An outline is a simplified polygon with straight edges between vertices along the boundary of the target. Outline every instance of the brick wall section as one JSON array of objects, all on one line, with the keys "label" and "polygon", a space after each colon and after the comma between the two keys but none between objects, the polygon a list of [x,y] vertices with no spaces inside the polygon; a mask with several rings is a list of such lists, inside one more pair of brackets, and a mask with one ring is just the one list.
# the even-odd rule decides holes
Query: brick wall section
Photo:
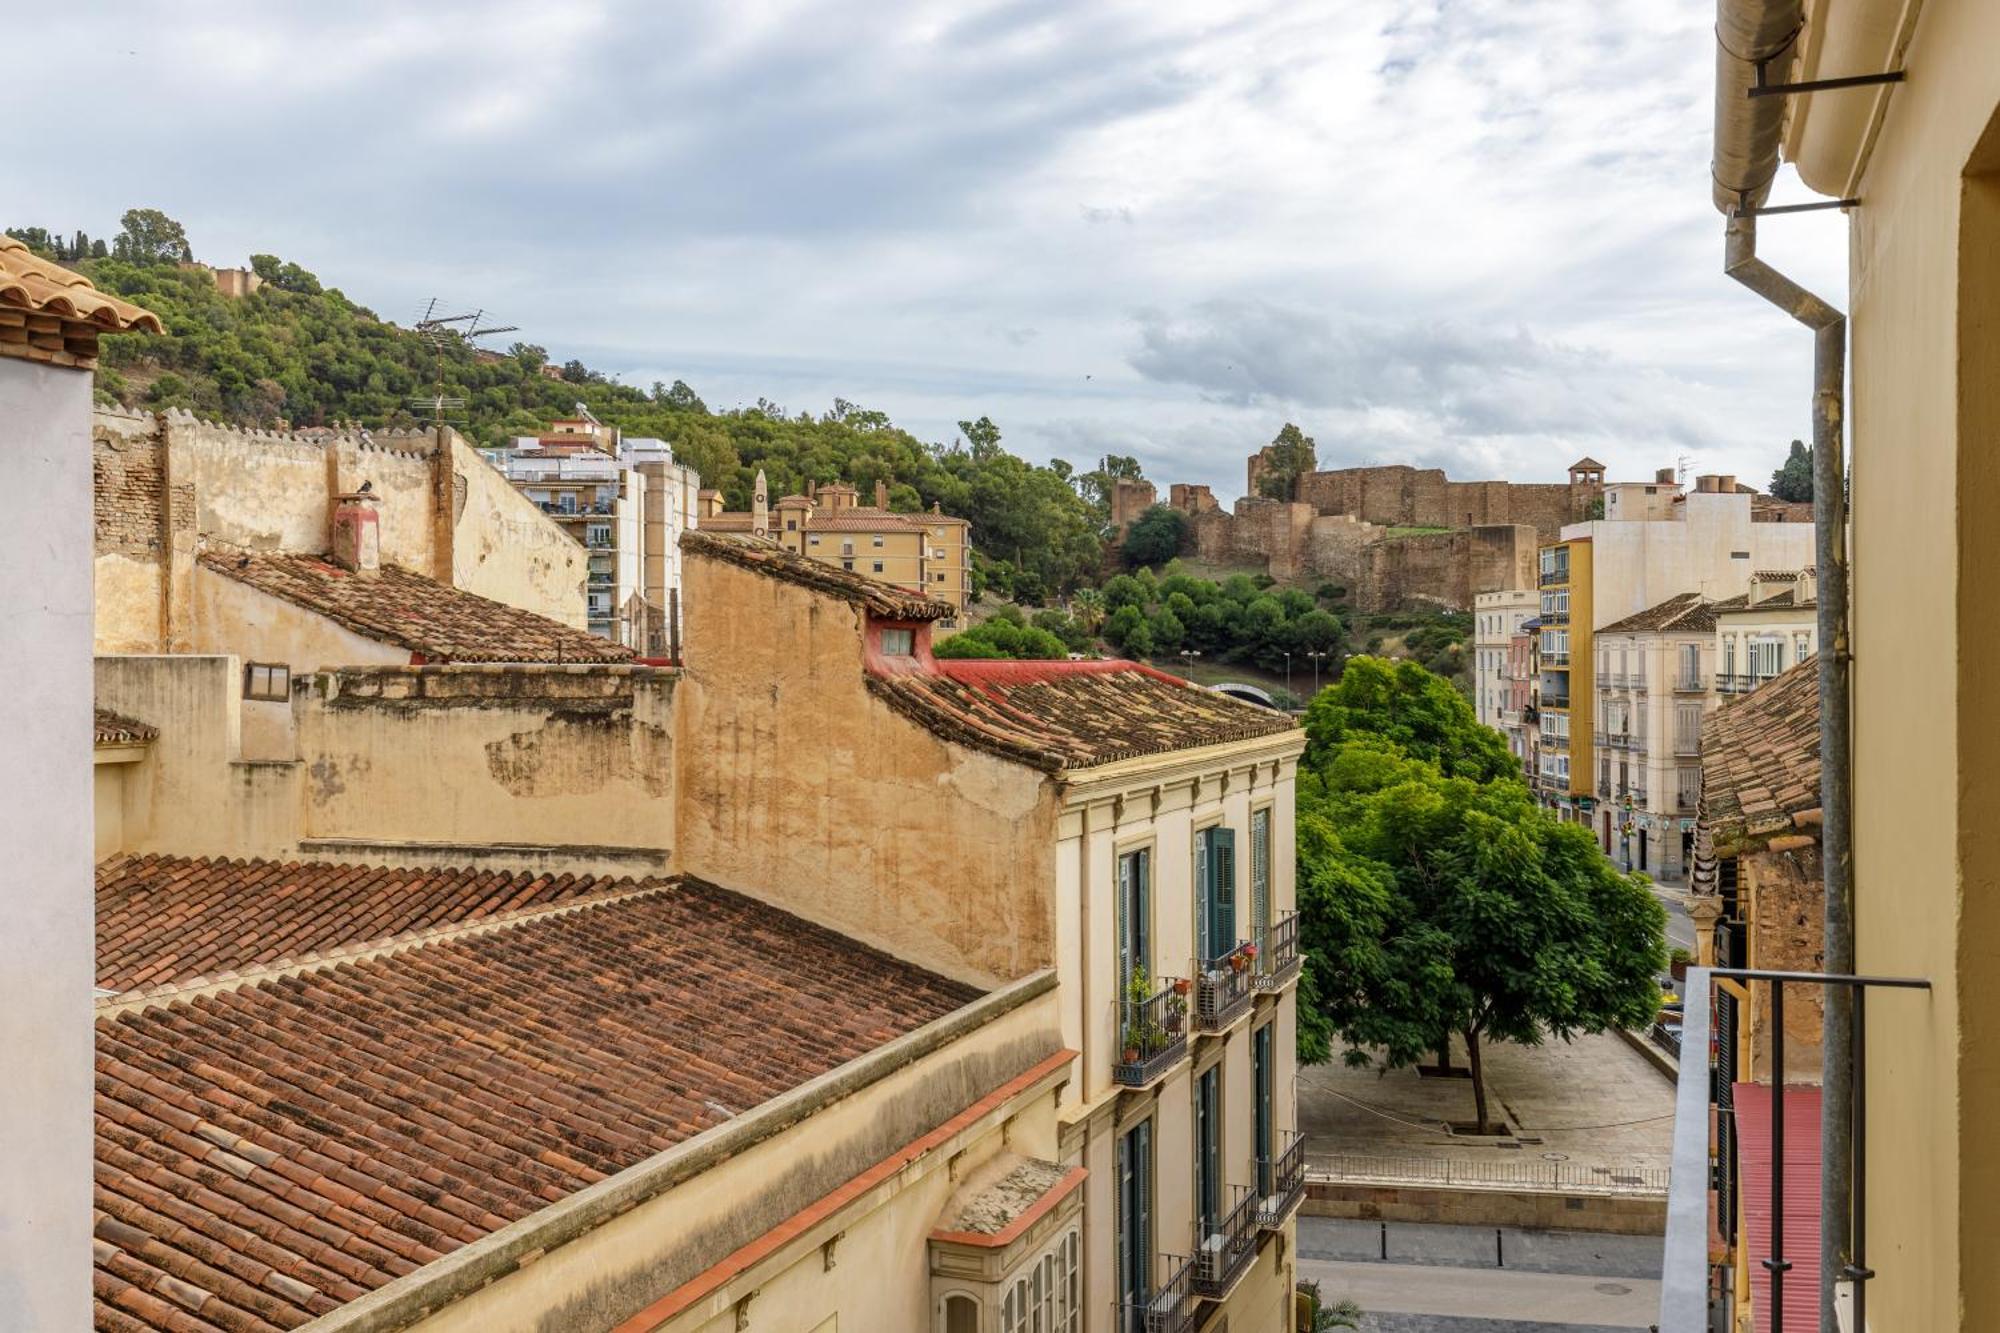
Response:
[{"label": "brick wall section", "polygon": [[150,418],[99,413],[93,427],[95,545],[98,553],[113,553],[157,561],[163,544],[163,450],[160,440],[150,431]]},{"label": "brick wall section", "polygon": [[1110,498],[1110,519],[1113,530],[1122,536],[1130,525],[1157,503],[1157,491],[1153,484],[1147,481],[1121,478],[1113,480]]}]

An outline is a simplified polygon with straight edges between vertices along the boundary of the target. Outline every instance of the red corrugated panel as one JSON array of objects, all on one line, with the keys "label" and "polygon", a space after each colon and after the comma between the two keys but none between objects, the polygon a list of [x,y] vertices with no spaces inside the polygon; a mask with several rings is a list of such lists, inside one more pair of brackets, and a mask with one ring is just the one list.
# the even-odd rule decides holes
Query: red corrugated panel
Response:
[{"label": "red corrugated panel", "polygon": [[[1818,1328],[1821,1212],[1821,1093],[1817,1087],[1786,1087],[1784,1094],[1784,1168],[1782,1186],[1784,1206],[1784,1256],[1792,1264],[1782,1281],[1783,1327],[1788,1333],[1811,1333]],[[1761,1083],[1734,1084],[1739,1168],[1756,1333],[1769,1333],[1772,1328],[1771,1275],[1762,1262],[1773,1253],[1771,1088]]]}]

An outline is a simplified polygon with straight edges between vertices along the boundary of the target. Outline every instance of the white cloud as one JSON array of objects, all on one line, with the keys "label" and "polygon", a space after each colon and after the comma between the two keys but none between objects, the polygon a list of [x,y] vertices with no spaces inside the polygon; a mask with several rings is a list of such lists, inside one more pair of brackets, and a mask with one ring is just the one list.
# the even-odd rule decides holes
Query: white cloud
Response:
[{"label": "white cloud", "polygon": [[[38,12],[53,46],[97,51],[120,70],[79,103],[53,67],[24,66],[25,100],[66,105],[66,133],[6,148],[10,222],[107,232],[125,207],[159,205],[185,222],[202,257],[233,263],[258,250],[298,260],[386,315],[404,315],[433,293],[496,308],[534,340],[640,383],[684,376],[714,405],[766,395],[795,407],[861,401],[936,439],[983,411],[1031,455],[1137,452],[1159,481],[1200,480],[1235,495],[1245,455],[1293,418],[1320,439],[1322,458],[1440,463],[1458,474],[1550,479],[1586,450],[1632,476],[1684,455],[1759,480],[1806,427],[1809,338],[1720,275],[1721,223],[1707,202],[1712,8],[1698,0],[1350,0],[1334,4],[1025,0],[696,0],[692,3],[358,5],[296,10],[210,0],[196,5]],[[1837,300],[1843,294],[1839,221],[1801,218],[1768,226],[1765,251]]]}]

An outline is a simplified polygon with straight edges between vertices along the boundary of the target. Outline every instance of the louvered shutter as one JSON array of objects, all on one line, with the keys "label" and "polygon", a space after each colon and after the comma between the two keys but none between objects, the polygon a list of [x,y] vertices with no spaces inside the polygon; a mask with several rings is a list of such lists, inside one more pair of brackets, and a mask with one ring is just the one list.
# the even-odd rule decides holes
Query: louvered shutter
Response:
[{"label": "louvered shutter", "polygon": [[1214,956],[1210,934],[1212,887],[1210,877],[1210,831],[1204,830],[1194,839],[1194,864],[1193,883],[1196,900],[1195,904],[1197,959],[1203,965]]},{"label": "louvered shutter", "polygon": [[1252,936],[1261,957],[1265,956],[1269,943],[1269,929],[1272,915],[1270,881],[1270,811],[1267,807],[1252,814],[1252,869],[1251,876],[1253,896]]},{"label": "louvered shutter", "polygon": [[1209,831],[1212,844],[1210,855],[1212,878],[1211,901],[1213,905],[1210,946],[1212,950],[1211,956],[1220,956],[1234,948],[1237,940],[1236,932],[1234,850],[1234,833],[1232,829],[1218,827]]}]

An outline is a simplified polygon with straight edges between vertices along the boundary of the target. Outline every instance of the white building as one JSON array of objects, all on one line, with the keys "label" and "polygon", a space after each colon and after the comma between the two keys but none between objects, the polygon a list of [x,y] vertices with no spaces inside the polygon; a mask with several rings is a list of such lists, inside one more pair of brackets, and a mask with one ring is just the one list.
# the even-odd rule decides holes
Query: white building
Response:
[{"label": "white building", "polygon": [[1816,572],[1810,568],[1795,572],[1762,571],[1753,575],[1748,592],[1715,604],[1717,691],[1726,695],[1750,693],[1785,670],[1817,654]]},{"label": "white building", "polygon": [[1510,644],[1524,622],[1538,614],[1539,596],[1535,589],[1513,589],[1478,594],[1475,599],[1474,668],[1475,701],[1478,720],[1484,725],[1505,731],[1509,711],[1519,713],[1520,704],[1511,702]]},{"label": "white building", "polygon": [[584,412],[580,417],[553,422],[548,434],[515,438],[509,448],[486,450],[487,457],[530,499],[565,527],[589,553],[586,593],[589,630],[653,657],[671,656],[677,651],[681,578],[679,535],[696,526],[700,474],[675,460],[670,445],[655,438],[627,437]]}]

